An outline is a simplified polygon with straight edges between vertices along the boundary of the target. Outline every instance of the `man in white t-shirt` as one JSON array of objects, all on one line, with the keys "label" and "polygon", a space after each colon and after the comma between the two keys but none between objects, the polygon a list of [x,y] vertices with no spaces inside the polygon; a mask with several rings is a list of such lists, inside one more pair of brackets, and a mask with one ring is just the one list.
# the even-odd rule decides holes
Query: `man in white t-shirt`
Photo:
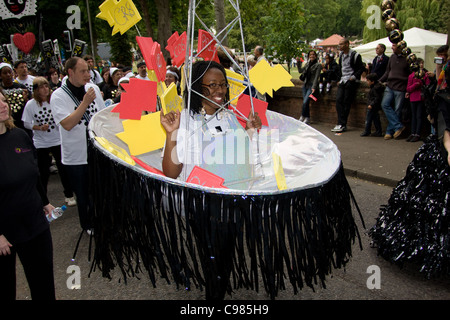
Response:
[{"label": "man in white t-shirt", "polygon": [[62,163],[67,167],[72,186],[76,196],[77,200],[80,222],[82,229],[90,233],[92,228],[92,216],[90,212],[92,207],[89,198],[89,181],[87,147],[87,127],[91,117],[98,111],[106,107],[105,106],[101,93],[98,87],[90,82],[90,76],[87,62],[81,58],[77,57],[73,57],[67,60],[65,67],[68,78],[65,83],[52,94],[51,100],[50,104],[55,122],[60,125]]},{"label": "man in white t-shirt", "polygon": [[14,65],[14,68],[17,75],[17,77],[15,80],[15,82],[25,85],[31,94],[33,91],[33,81],[35,77],[30,75],[29,75],[26,61],[22,60],[18,60]]}]

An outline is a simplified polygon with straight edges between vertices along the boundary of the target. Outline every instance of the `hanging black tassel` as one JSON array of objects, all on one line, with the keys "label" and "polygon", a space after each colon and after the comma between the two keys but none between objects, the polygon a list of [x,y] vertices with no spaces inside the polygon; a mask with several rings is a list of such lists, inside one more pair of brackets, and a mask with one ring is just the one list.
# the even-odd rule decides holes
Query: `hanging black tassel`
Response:
[{"label": "hanging black tassel", "polygon": [[95,248],[93,266],[100,269],[104,277],[109,277],[112,270],[118,266],[125,280],[146,271],[154,287],[157,281],[157,275],[188,290],[193,286],[201,290],[205,289],[207,299],[222,299],[226,293],[230,294],[233,289],[244,288],[259,291],[258,283],[261,278],[265,290],[272,300],[277,296],[279,290],[284,290],[288,280],[297,294],[305,285],[313,289],[317,285],[325,286],[326,277],[333,269],[344,267],[352,255],[352,247],[357,237],[362,250],[361,240],[352,212],[353,203],[361,216],[343,170],[342,166],[331,180],[318,187],[268,195],[247,195],[213,192],[168,182],[163,178],[147,176],[127,166],[121,165],[91,143],[89,149],[91,179],[95,210],[94,224],[95,232]]}]

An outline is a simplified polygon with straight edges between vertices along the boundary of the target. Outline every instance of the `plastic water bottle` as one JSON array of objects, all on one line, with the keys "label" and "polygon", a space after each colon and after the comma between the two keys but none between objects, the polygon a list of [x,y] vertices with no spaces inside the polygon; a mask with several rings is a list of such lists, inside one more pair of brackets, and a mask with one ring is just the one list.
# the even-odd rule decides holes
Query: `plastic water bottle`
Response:
[{"label": "plastic water bottle", "polygon": [[57,207],[49,214],[47,216],[48,221],[50,222],[60,217],[64,212],[67,208],[64,204],[62,207]]}]

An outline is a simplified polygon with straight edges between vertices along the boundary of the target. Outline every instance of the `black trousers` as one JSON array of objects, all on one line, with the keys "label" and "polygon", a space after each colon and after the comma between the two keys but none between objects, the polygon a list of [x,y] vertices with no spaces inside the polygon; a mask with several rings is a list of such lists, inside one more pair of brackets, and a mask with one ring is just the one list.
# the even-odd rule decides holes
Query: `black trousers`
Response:
[{"label": "black trousers", "polygon": [[345,83],[340,83],[337,90],[336,103],[336,108],[338,119],[338,125],[346,126],[348,117],[350,112],[351,106],[355,98],[357,90],[359,85],[358,82],[349,80]]},{"label": "black trousers", "polygon": [[55,300],[54,274],[53,271],[53,249],[50,228],[43,232],[34,238],[24,243],[16,244],[12,244],[10,255],[0,255],[0,301],[16,299],[16,255],[18,255],[23,266],[33,300]]},{"label": "black trousers", "polygon": [[49,157],[50,153],[52,154],[55,159],[56,165],[58,169],[58,173],[63,187],[65,197],[69,198],[73,197],[73,192],[65,166],[61,163],[61,147],[62,146],[58,145],[47,148],[41,148],[37,149],[37,157],[39,170],[42,183],[46,191],[50,174],[49,168],[51,164],[51,158]]},{"label": "black trousers", "polygon": [[93,209],[92,199],[89,192],[89,168],[87,164],[85,165],[65,165],[70,181],[73,191],[76,195],[77,205],[80,223],[82,229],[85,230],[91,229],[93,227],[92,220],[92,207]]}]

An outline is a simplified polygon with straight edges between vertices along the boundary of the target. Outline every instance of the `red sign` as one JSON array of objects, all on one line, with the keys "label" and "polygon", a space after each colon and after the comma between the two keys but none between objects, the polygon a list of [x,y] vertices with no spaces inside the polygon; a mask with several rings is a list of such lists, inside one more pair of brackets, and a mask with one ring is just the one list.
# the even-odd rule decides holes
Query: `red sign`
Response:
[{"label": "red sign", "polygon": [[187,180],[188,183],[190,183],[213,188],[227,188],[222,184],[224,183],[224,179],[208,171],[197,166],[195,166],[189,176]]}]

